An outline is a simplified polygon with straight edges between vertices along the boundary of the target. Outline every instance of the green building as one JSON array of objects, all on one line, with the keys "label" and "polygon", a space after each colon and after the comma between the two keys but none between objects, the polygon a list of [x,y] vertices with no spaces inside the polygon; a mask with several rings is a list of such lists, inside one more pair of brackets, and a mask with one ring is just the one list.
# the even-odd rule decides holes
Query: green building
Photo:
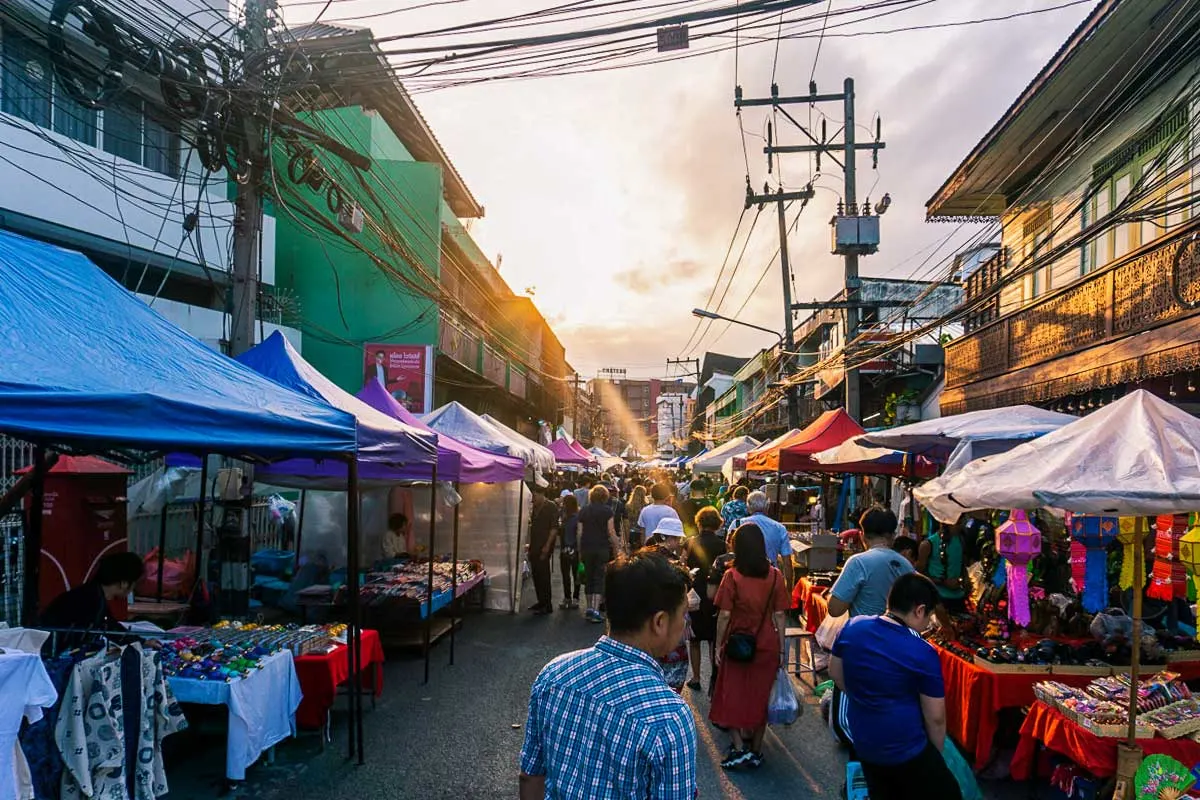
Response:
[{"label": "green building", "polygon": [[356,393],[365,381],[379,376],[398,399],[420,414],[453,399],[532,435],[540,421],[553,426],[561,421],[567,365],[563,348],[530,298],[516,295],[472,239],[462,221],[483,216],[483,207],[476,201],[404,88],[391,74],[369,31],[319,24],[298,30],[300,52],[317,86],[297,104],[298,115],[314,129],[371,160],[369,170],[357,169],[320,146],[307,149],[304,142],[279,142],[274,149],[276,193],[276,285],[294,300],[305,358],[344,389]]}]

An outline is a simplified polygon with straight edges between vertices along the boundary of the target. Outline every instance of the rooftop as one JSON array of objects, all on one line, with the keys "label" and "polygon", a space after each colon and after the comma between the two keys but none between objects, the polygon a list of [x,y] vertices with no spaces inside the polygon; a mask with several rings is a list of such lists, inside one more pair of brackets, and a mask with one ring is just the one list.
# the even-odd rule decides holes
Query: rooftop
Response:
[{"label": "rooftop", "polygon": [[1101,0],[926,204],[928,219],[997,216],[1067,145],[1096,133],[1138,93],[1147,92],[1173,73],[1163,67],[1195,56],[1198,0]]}]

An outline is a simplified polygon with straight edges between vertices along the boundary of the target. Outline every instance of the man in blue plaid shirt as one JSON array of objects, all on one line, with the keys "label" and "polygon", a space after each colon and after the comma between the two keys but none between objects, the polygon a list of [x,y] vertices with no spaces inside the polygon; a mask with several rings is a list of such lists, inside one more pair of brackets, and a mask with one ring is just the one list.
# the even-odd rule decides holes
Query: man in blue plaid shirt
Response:
[{"label": "man in blue plaid shirt", "polygon": [[620,800],[648,798],[655,800],[692,800],[696,795],[696,730],[691,710],[680,696],[668,687],[657,659],[676,649],[684,631],[688,575],[657,553],[641,552],[610,564],[604,577],[609,631],[592,648],[559,656],[544,668],[532,686],[525,740],[521,756],[520,800]]}]

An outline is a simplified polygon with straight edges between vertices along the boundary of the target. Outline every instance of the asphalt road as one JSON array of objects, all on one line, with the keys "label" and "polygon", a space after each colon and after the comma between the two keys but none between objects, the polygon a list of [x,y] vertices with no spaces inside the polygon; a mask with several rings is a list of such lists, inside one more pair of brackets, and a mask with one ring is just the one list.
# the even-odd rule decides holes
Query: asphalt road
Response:
[{"label": "asphalt road", "polygon": [[[469,615],[456,643],[456,665],[448,665],[449,647],[445,639],[434,648],[430,684],[422,685],[422,661],[412,655],[390,654],[385,668],[384,691],[375,708],[365,715],[366,765],[347,762],[344,700],[335,713],[333,743],[323,752],[315,734],[281,744],[274,763],[254,765],[237,795],[266,800],[301,800],[308,798],[439,798],[454,799],[515,797],[518,759],[522,742],[529,686],[542,666],[556,655],[593,644],[601,630],[569,611],[542,618],[491,613]],[[771,730],[766,740],[764,765],[757,772],[726,774],[718,766],[727,739],[706,722],[707,700],[684,691],[696,714],[700,743],[698,761],[701,798],[840,798],[846,759],[819,718],[816,698],[808,694],[808,706],[795,726]],[[224,745],[219,726],[206,732],[202,723],[197,731],[168,739],[167,763],[172,799],[214,798],[223,768]],[[1011,784],[986,791],[988,798],[1016,796]]]}]

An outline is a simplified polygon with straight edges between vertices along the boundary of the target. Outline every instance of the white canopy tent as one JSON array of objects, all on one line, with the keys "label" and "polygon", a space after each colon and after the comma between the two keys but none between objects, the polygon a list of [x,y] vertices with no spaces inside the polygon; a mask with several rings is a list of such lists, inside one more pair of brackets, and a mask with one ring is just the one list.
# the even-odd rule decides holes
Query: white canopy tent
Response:
[{"label": "white canopy tent", "polygon": [[602,470],[606,471],[618,466],[626,464],[622,458],[610,454],[602,448],[594,447],[589,449],[590,453],[595,456],[599,465]]},{"label": "white canopy tent", "polygon": [[862,434],[853,440],[858,445],[904,451],[916,455],[923,455],[940,462],[946,462],[946,473],[955,471],[974,459],[1005,452],[1025,441],[1044,435],[1076,421],[1078,417],[1025,405],[1007,407],[970,412]]},{"label": "white canopy tent", "polygon": [[549,448],[533,440],[514,430],[490,415],[485,413],[481,417],[497,429],[530,449],[532,461],[526,461],[537,470],[548,472],[555,470],[556,460],[554,454]]},{"label": "white canopy tent", "polygon": [[[915,495],[939,520],[952,521],[965,511],[991,508],[1026,509],[1050,507],[1080,514],[1135,517],[1133,609],[1134,627],[1131,636],[1131,675],[1136,675],[1139,668],[1141,612],[1144,575],[1142,538],[1146,535],[1146,516],[1192,512],[1200,508],[1200,420],[1143,390],[1137,390],[1114,404],[1000,455],[978,459],[957,472],[935,479],[916,490]],[[1127,746],[1134,749],[1138,680],[1131,681]]]},{"label": "white canopy tent", "polygon": [[939,520],[951,522],[970,509],[1048,507],[1095,515],[1151,515],[1192,512],[1200,508],[1200,420],[1141,389],[1113,404],[1046,435],[1020,445],[1003,454],[978,459],[953,474],[947,474],[916,489],[915,496]]},{"label": "white canopy tent", "polygon": [[726,461],[732,457],[742,455],[759,446],[760,441],[748,436],[741,436],[730,440],[706,452],[687,463],[693,474],[706,473],[720,473]]}]

